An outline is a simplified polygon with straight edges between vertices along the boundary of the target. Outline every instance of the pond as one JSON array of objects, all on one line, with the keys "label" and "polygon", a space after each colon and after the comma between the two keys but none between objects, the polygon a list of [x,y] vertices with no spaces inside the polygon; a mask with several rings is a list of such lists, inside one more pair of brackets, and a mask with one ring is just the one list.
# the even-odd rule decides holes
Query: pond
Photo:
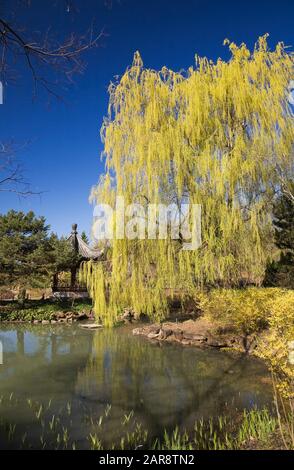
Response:
[{"label": "pond", "polygon": [[192,429],[196,420],[225,415],[234,419],[234,413],[238,410],[269,406],[272,400],[271,387],[267,370],[261,361],[240,355],[214,350],[205,350],[173,344],[152,343],[143,338],[132,335],[131,326],[91,331],[82,329],[79,325],[46,325],[2,324],[0,328],[0,338],[3,348],[3,363],[0,367],[0,448],[28,447],[45,448],[73,445],[78,448],[89,448],[89,435],[101,429],[104,444],[109,445],[121,438],[123,429],[135,420],[154,438],[161,435],[165,429],[171,432],[177,425],[181,429]]}]

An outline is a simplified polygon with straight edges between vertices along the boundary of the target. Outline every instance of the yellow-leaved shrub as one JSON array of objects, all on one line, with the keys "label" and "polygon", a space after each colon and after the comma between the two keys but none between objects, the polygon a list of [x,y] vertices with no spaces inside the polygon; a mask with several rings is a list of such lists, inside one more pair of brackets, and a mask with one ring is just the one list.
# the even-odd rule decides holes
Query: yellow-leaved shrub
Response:
[{"label": "yellow-leaved shrub", "polygon": [[270,311],[271,300],[278,294],[279,289],[253,288],[244,289],[214,289],[200,299],[200,305],[204,313],[209,316],[211,320],[216,321],[225,326],[228,326],[240,333],[247,335],[257,332],[265,328],[269,325]]},{"label": "yellow-leaved shrub", "polygon": [[294,290],[282,291],[276,296],[270,301],[269,333],[264,340],[261,341],[258,351],[260,356],[267,361],[275,377],[276,387],[279,393],[285,398],[294,400],[294,365],[290,359],[290,343],[294,341]]},{"label": "yellow-leaved shrub", "polygon": [[271,315],[269,321],[271,327],[276,330],[280,333],[288,340],[294,340],[294,293],[293,289],[288,291],[282,291],[279,295],[275,296],[270,303]]},{"label": "yellow-leaved shrub", "polygon": [[259,338],[256,354],[265,360],[273,374],[276,391],[284,398],[294,400],[294,366],[290,360],[290,343],[294,341],[294,291],[277,288],[248,288],[246,289],[215,289],[206,294],[201,296],[199,301],[203,312],[209,319],[221,325],[228,327],[245,336],[257,333],[266,330]]}]

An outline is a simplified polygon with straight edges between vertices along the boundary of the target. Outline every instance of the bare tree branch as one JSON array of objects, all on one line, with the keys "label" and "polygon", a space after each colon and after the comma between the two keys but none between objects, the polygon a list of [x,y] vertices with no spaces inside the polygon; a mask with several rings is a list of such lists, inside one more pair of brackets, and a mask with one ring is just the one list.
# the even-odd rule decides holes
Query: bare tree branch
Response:
[{"label": "bare tree branch", "polygon": [[289,171],[285,171],[285,169],[282,169],[280,165],[276,164],[276,170],[281,187],[281,190],[286,197],[291,201],[294,203],[294,200],[293,185],[291,184],[292,180],[292,176],[294,173],[294,158],[293,160],[293,168],[287,169]]},{"label": "bare tree branch", "polygon": [[[60,31],[55,35],[51,27],[39,32],[30,30],[29,26],[19,25],[16,18],[21,18],[21,9],[30,9],[33,0],[11,0],[9,7],[5,13],[1,9],[0,16],[0,80],[5,84],[17,81],[20,75],[16,71],[22,72],[24,66],[31,73],[33,84],[33,97],[37,95],[38,88],[44,89],[49,95],[61,99],[63,86],[72,82],[75,75],[83,73],[85,69],[85,63],[84,59],[88,50],[102,46],[102,38],[107,35],[103,29],[97,32],[93,20],[85,34],[74,32],[60,39]],[[22,147],[12,142],[0,142],[0,193],[14,193],[22,197],[40,193],[32,190],[29,183],[24,177],[24,170],[16,156],[17,151]],[[65,16],[78,14],[78,0],[63,0]],[[111,8],[113,0],[99,0],[106,6]],[[52,8],[60,5],[60,0],[52,1]]]},{"label": "bare tree branch", "polygon": [[[0,79],[5,83],[11,81],[13,76],[13,67],[17,67],[20,61],[24,61],[31,73],[34,86],[34,97],[37,93],[37,89],[38,85],[57,98],[61,98],[59,91],[62,80],[66,82],[72,82],[74,75],[83,73],[85,69],[85,64],[83,57],[88,50],[98,47],[102,45],[102,38],[106,36],[104,29],[98,32],[95,29],[93,22],[85,33],[81,35],[72,32],[69,36],[61,42],[54,37],[54,33],[50,27],[44,32],[40,33],[34,32],[29,32],[23,27],[18,26],[13,20],[0,17]],[[74,11],[74,2],[70,1],[66,1],[66,11]],[[26,7],[30,7],[30,2],[25,2]]]},{"label": "bare tree branch", "polygon": [[5,142],[7,143],[0,142],[0,193],[12,193],[16,194],[21,197],[24,197],[34,195],[40,195],[40,192],[33,191],[29,183],[24,176],[24,171],[23,167],[17,159],[16,154],[19,150],[24,148],[26,144],[24,145],[18,145],[13,142]]}]

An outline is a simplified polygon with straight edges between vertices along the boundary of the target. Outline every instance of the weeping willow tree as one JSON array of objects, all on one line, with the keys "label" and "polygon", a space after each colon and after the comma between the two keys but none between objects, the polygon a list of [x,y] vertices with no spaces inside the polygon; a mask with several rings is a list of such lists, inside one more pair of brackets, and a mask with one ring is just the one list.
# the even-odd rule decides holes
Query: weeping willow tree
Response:
[{"label": "weeping willow tree", "polygon": [[251,279],[257,279],[263,272],[271,234],[270,223],[271,204],[274,194],[281,188],[281,175],[292,171],[293,162],[291,157],[294,129],[288,90],[293,70],[293,55],[286,52],[282,42],[272,52],[267,46],[267,36],[262,36],[251,53],[244,43],[240,46],[225,40],[232,55],[228,62],[219,59],[215,62],[196,56],[196,64],[185,72],[175,72],[164,67],[159,71],[144,68],[140,55],[135,53],[133,64],[126,71],[118,83],[111,84],[108,115],[103,124],[101,133],[104,144],[105,173],[92,191],[92,201],[110,204],[116,212],[116,196],[124,196],[125,204],[140,203],[148,215],[147,204],[173,203],[178,206],[184,200],[202,206],[202,248],[195,250],[181,250],[182,239],[174,240],[170,235],[165,239],[143,239],[113,238],[106,263],[85,263],[80,273],[86,281],[94,301],[96,313],[110,326],[124,306],[132,306],[138,313],[143,312],[154,319],[163,318],[168,310],[167,291],[176,289],[184,293],[209,283],[237,284],[244,275]]}]

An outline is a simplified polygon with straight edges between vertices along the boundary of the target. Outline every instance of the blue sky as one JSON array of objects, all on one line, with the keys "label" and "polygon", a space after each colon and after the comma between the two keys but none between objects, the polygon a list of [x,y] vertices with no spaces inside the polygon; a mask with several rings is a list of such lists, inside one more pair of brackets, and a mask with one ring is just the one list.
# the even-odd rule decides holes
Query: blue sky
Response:
[{"label": "blue sky", "polygon": [[[102,145],[100,139],[100,129],[103,117],[106,113],[108,101],[107,87],[115,75],[121,75],[131,62],[135,51],[139,49],[145,66],[158,69],[165,65],[176,70],[185,69],[194,63],[195,53],[214,59],[228,57],[227,49],[222,45],[225,37],[238,43],[245,42],[251,47],[259,36],[268,32],[271,47],[281,40],[288,45],[293,46],[294,2],[289,0],[232,2],[228,1],[174,0],[113,0],[112,8],[106,8],[103,0],[82,0],[79,13],[73,16],[66,14],[63,0],[43,0],[39,2],[32,0],[32,7],[25,13],[17,10],[28,29],[37,30],[51,26],[54,31],[68,32],[72,30],[85,31],[94,17],[97,28],[104,28],[108,35],[103,40],[103,46],[87,54],[87,67],[83,75],[77,77],[73,86],[62,94],[67,104],[52,100],[49,107],[47,97],[41,92],[36,100],[32,100],[32,84],[30,74],[21,67],[19,79],[16,84],[5,86],[5,102],[0,107],[0,141],[13,139],[17,142],[31,141],[19,157],[25,165],[26,175],[35,190],[44,192],[40,196],[19,200],[15,195],[0,193],[0,212],[3,213],[12,208],[16,210],[34,210],[36,214],[45,216],[52,229],[60,235],[69,233],[72,222],[78,223],[80,231],[90,231],[93,209],[88,202],[89,191],[96,182],[105,165],[100,160]],[[14,1],[0,0],[6,11]]]}]

